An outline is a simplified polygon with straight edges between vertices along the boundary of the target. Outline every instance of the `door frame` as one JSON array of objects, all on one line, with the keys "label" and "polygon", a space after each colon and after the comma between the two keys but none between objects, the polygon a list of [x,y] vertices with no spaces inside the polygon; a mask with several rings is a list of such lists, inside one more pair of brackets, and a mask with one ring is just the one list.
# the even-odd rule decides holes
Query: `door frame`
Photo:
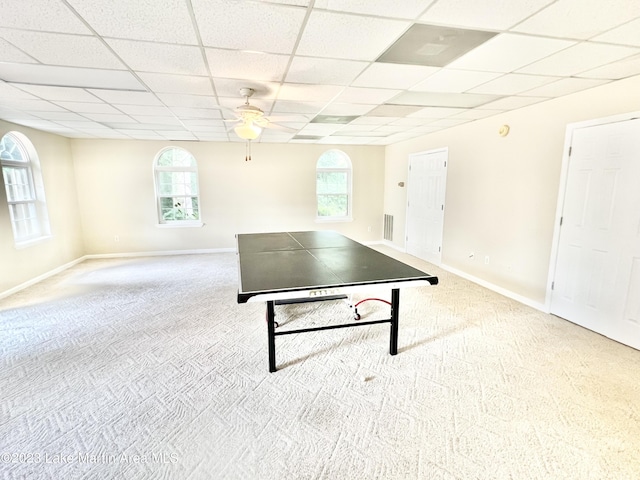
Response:
[{"label": "door frame", "polygon": [[[407,240],[409,228],[409,204],[408,206],[409,198],[409,189],[411,189],[411,160],[413,156],[428,154],[432,154],[444,152],[447,156],[446,160],[447,164],[446,168],[448,174],[449,154],[449,147],[447,146],[416,152],[412,152],[408,155],[407,170],[407,188],[405,214],[404,245],[404,251],[407,252]],[[446,210],[446,185],[447,180],[445,176],[445,201],[443,207],[443,216],[442,235],[440,241],[442,247],[435,261],[431,260],[421,259],[438,266],[442,266],[442,251],[444,247],[442,243],[444,236],[444,214]]]},{"label": "door frame", "polygon": [[568,124],[566,128],[561,169],[555,218],[554,221],[554,229],[548,274],[547,284],[544,304],[546,313],[551,313],[551,306],[552,286],[555,278],[558,255],[560,236],[560,223],[565,202],[570,156],[569,154],[573,138],[574,130],[590,127],[627,121],[640,118],[640,111],[635,111],[601,118]]}]

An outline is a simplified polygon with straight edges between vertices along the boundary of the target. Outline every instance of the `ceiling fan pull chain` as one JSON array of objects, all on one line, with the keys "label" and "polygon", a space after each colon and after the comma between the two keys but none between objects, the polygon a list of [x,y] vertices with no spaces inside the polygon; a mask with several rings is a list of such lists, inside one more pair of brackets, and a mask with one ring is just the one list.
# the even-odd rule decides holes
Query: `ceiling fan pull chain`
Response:
[{"label": "ceiling fan pull chain", "polygon": [[246,152],[245,161],[250,161],[251,159],[251,147],[250,145],[251,143],[249,139],[246,144]]}]

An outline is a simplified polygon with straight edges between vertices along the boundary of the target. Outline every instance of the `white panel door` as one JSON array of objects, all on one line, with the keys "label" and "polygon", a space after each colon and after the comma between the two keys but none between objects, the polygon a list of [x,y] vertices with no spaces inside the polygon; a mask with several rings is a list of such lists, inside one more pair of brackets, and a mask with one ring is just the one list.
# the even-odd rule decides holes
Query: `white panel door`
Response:
[{"label": "white panel door", "polygon": [[448,149],[442,149],[409,155],[408,194],[406,240],[406,249],[408,253],[437,265],[441,263],[441,256],[444,218],[444,205],[446,189],[446,177],[448,153]]},{"label": "white panel door", "polygon": [[640,349],[640,119],[575,129],[573,133],[564,200],[556,266],[551,299],[551,312],[564,318],[623,343]]}]

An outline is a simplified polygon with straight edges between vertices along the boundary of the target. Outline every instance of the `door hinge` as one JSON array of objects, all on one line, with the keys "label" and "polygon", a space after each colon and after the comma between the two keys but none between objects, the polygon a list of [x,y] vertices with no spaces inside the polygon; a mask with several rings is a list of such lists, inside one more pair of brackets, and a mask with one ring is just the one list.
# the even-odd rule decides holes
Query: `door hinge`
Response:
[{"label": "door hinge", "polygon": [[440,254],[441,250],[441,246],[440,245],[438,251]]},{"label": "door hinge", "polygon": [[568,155],[571,156],[572,152],[572,146],[570,146],[569,149]]},{"label": "door hinge", "polygon": [[563,224],[563,217],[561,217],[560,220],[560,226],[564,225]]},{"label": "door hinge", "polygon": [[444,210],[444,206],[442,203],[441,208],[442,212]]},{"label": "door hinge", "polygon": [[447,161],[444,161],[444,167],[447,167]]},{"label": "door hinge", "polygon": [[554,290],[555,286],[555,282],[552,282],[551,286],[551,290]]}]

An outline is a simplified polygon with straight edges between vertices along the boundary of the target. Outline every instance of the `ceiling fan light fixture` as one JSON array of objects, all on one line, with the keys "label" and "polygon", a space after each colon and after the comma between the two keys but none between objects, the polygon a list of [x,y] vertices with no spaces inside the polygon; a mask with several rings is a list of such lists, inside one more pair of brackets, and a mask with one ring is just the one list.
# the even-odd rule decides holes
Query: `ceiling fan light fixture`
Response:
[{"label": "ceiling fan light fixture", "polygon": [[262,128],[256,125],[251,122],[246,122],[248,123],[243,123],[233,128],[235,132],[241,139],[248,140],[253,140],[257,138],[262,132]]}]

